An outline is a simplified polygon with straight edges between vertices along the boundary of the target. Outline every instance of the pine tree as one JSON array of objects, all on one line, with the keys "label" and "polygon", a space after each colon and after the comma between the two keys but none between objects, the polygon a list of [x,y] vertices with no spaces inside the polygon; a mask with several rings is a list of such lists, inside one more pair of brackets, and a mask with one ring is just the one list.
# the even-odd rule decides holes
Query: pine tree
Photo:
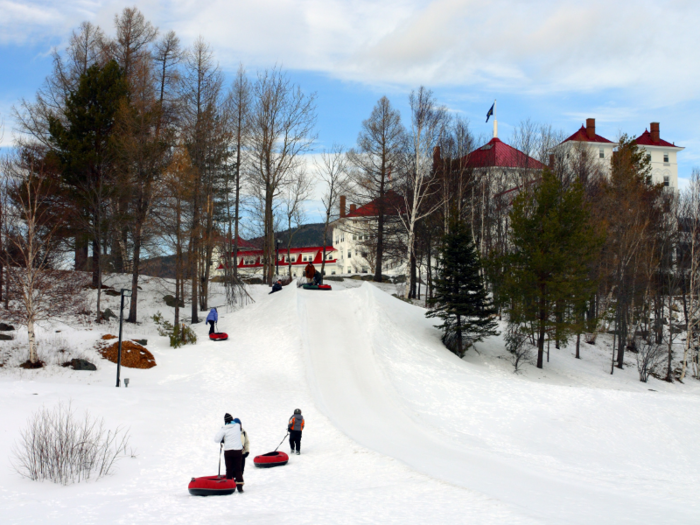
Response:
[{"label": "pine tree", "polygon": [[512,232],[513,253],[505,257],[503,266],[506,270],[503,303],[508,305],[509,322],[527,327],[537,341],[538,350],[537,367],[543,368],[544,342],[547,333],[555,334],[559,341],[566,341],[567,336],[574,332],[580,320],[578,313],[582,301],[593,294],[597,283],[590,276],[590,265],[598,256],[605,235],[594,227],[581,185],[577,182],[566,188],[550,170],[545,169],[540,184],[531,192],[524,192],[515,199],[510,215]]},{"label": "pine tree", "polygon": [[479,257],[469,231],[461,221],[454,221],[449,232],[444,236],[439,252],[437,275],[434,284],[434,297],[428,301],[430,309],[425,316],[441,318],[443,322],[439,327],[444,333],[442,340],[450,350],[460,357],[464,355],[468,347],[467,342],[477,342],[490,335],[497,335],[497,324],[493,317],[496,312],[486,291],[480,271],[481,267]]}]

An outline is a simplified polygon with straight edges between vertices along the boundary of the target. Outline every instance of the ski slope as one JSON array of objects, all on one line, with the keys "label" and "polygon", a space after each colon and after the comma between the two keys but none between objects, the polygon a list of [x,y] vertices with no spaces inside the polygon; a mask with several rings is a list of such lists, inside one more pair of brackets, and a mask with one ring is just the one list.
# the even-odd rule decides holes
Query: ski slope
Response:
[{"label": "ski slope", "polygon": [[[627,381],[588,380],[588,376],[516,377],[500,363],[473,355],[461,361],[443,348],[437,331],[422,309],[403,303],[369,284],[335,283],[332,293],[288,288],[269,296],[265,287],[251,287],[257,303],[235,313],[220,312],[219,330],[230,333],[229,342],[209,342],[203,325],[197,326],[198,345],[172,350],[150,325],[127,326],[126,337],[146,337],[159,365],[151,370],[124,370],[122,376],[131,378],[130,388],[114,389],[114,365],[100,360],[98,372],[77,372],[54,366],[37,372],[0,369],[0,451],[0,523],[57,523],[209,523],[216,521],[262,524],[335,523],[605,524],[700,523],[698,504],[700,462],[693,446],[700,432],[698,388],[649,392],[647,386]],[[37,407],[70,400],[77,412],[87,409],[104,417],[109,426],[129,426],[137,457],[122,460],[110,478],[64,487],[21,479],[12,471],[9,453],[28,417]],[[190,477],[216,473],[218,448],[212,439],[226,411],[240,417],[252,440],[252,456],[274,450],[286,432],[286,421],[296,407],[302,408],[307,423],[300,455],[283,468],[256,470],[248,460],[245,494],[219,498],[191,498],[185,490]],[[90,355],[90,346],[103,332],[61,326],[61,335]],[[144,283],[142,315],[162,309],[158,286]],[[482,345],[482,350],[503,346],[498,337]]]},{"label": "ski slope", "polygon": [[[574,392],[568,389],[482,374],[444,350],[421,309],[400,303],[370,285],[340,294],[298,298],[310,364],[310,379],[318,406],[339,429],[362,445],[399,460],[428,475],[492,497],[542,521],[552,523],[671,523],[675,515],[680,523],[690,523],[699,515],[692,502],[699,496],[697,469],[687,467],[688,456],[682,451],[694,436],[679,434],[673,423],[674,415],[680,419],[697,410],[697,401],[661,400],[652,395],[593,390]],[[581,405],[593,420],[575,422],[581,415]],[[627,419],[622,427],[611,413]],[[504,433],[483,439],[486,431]],[[595,437],[600,433],[608,434],[610,442]],[[561,424],[551,424],[554,415]],[[590,451],[591,444],[602,448]],[[537,434],[555,432],[559,436]],[[677,490],[667,490],[672,483]]]}]

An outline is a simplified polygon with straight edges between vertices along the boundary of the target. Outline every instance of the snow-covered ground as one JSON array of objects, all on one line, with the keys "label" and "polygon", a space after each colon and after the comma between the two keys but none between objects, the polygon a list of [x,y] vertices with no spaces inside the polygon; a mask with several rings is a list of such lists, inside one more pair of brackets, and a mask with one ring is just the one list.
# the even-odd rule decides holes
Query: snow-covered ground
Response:
[{"label": "snow-covered ground", "polygon": [[[651,524],[700,524],[700,458],[695,445],[700,433],[700,383],[690,379],[685,384],[639,383],[634,366],[609,376],[607,338],[600,337],[600,347],[583,346],[583,361],[574,360],[570,349],[554,350],[544,372],[527,365],[523,374],[514,376],[500,337],[490,338],[462,361],[445,349],[424,310],[391,297],[392,287],[346,280],[329,292],[306,291],[290,287],[270,296],[265,286],[250,287],[256,303],[236,312],[220,312],[219,329],[230,334],[229,342],[208,342],[205,325],[197,325],[199,344],[172,350],[150,323],[126,326],[126,337],[146,338],[159,366],[148,370],[123,369],[122,376],[131,378],[130,388],[114,388],[115,365],[97,358],[93,343],[104,333],[116,333],[116,327],[56,325],[42,333],[46,360],[60,347],[98,362],[98,372],[73,371],[54,365],[38,372],[0,367],[0,523],[290,523]],[[10,452],[30,414],[43,405],[52,406],[70,400],[78,413],[86,409],[105,418],[107,425],[129,427],[136,458],[124,458],[110,477],[66,487],[23,480],[12,470]],[[226,411],[240,417],[252,440],[244,493],[220,498],[191,498],[186,489],[190,477],[216,473],[219,447],[211,441]],[[259,471],[252,466],[252,456],[273,450],[285,434],[287,420],[298,406],[306,418],[301,456],[292,456],[286,467]],[[143,319],[159,310],[169,317],[171,310],[162,304],[163,286],[153,279],[145,281],[139,310]],[[0,357],[5,353],[12,342],[0,344]],[[110,298],[109,306],[117,312],[118,298]]]}]

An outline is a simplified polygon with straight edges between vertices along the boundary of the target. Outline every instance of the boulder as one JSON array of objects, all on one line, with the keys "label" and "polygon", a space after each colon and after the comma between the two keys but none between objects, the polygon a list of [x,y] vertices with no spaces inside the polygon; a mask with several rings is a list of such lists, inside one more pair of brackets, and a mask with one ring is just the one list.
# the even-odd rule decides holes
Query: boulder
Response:
[{"label": "boulder", "polygon": [[104,294],[108,296],[118,297],[122,294],[120,293],[122,292],[114,290],[110,289],[108,289],[104,291]]},{"label": "boulder", "polygon": [[88,361],[84,359],[71,359],[70,364],[71,368],[75,370],[82,370],[93,371],[97,370],[96,366]]},{"label": "boulder", "polygon": [[176,298],[172,295],[167,295],[163,297],[163,299],[167,306],[174,308],[174,307],[179,306],[180,308],[184,308],[185,304],[183,300],[179,298],[179,305],[178,306],[177,304]]},{"label": "boulder", "polygon": [[6,341],[13,340],[13,336],[8,334],[0,334],[0,341]]},{"label": "boulder", "polygon": [[15,329],[16,328],[12,325],[7,324],[5,323],[1,323],[0,321],[0,331],[14,331]]},{"label": "boulder", "polygon": [[118,319],[118,315],[117,317],[112,310],[108,308],[102,314],[105,321],[108,321],[113,318],[114,319]]},{"label": "boulder", "polygon": [[145,346],[148,344],[148,340],[146,339],[134,339],[131,341],[133,341],[138,344]]}]

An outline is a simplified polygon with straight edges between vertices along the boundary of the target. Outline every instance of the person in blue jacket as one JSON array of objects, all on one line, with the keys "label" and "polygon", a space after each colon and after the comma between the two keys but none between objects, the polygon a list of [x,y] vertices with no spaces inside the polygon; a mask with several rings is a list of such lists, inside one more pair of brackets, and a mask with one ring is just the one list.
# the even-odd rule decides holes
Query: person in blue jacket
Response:
[{"label": "person in blue jacket", "polygon": [[211,325],[210,326],[209,335],[215,333],[215,325],[218,321],[218,313],[216,308],[215,307],[210,310],[210,311],[206,319],[206,323]]},{"label": "person in blue jacket", "polygon": [[281,290],[282,290],[282,284],[281,280],[278,279],[272,286],[272,288],[271,292],[268,293],[270,294],[274,293]]}]

